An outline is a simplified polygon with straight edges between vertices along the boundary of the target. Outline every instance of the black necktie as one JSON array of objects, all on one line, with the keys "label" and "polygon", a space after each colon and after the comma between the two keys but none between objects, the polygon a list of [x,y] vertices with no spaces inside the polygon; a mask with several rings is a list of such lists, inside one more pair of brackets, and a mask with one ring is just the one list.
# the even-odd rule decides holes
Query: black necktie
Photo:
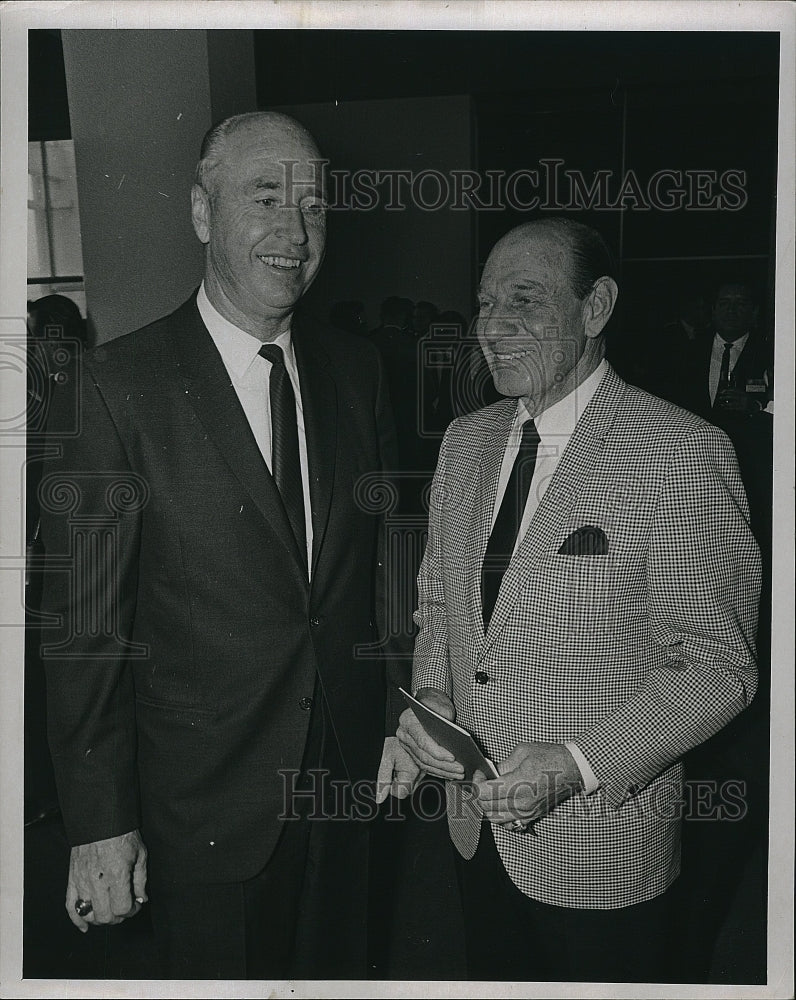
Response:
[{"label": "black necktie", "polygon": [[718,384],[717,394],[723,390],[729,387],[730,381],[730,358],[732,346],[732,342],[724,342],[724,349],[721,362]]},{"label": "black necktie", "polygon": [[484,629],[488,626],[497,598],[503,577],[512,557],[535,468],[538,446],[540,439],[533,420],[529,419],[523,426],[521,442],[486,549],[481,574],[481,588]]},{"label": "black necktie", "polygon": [[286,369],[282,349],[273,344],[264,344],[258,353],[272,364],[270,375],[270,401],[272,436],[272,471],[297,543],[306,565],[306,534],[304,500],[300,461],[295,398],[289,374]]}]

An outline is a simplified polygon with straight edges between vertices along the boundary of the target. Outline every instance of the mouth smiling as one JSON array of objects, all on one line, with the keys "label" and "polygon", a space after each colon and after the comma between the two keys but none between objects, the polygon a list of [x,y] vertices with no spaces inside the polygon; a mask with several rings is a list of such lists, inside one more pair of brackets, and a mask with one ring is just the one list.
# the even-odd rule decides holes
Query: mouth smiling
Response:
[{"label": "mouth smiling", "polygon": [[521,350],[509,353],[501,353],[493,349],[494,356],[499,360],[504,362],[522,359],[532,354],[537,353],[532,349]]},{"label": "mouth smiling", "polygon": [[299,259],[273,255],[257,255],[259,260],[269,266],[285,270],[298,269],[301,265],[302,261]]}]

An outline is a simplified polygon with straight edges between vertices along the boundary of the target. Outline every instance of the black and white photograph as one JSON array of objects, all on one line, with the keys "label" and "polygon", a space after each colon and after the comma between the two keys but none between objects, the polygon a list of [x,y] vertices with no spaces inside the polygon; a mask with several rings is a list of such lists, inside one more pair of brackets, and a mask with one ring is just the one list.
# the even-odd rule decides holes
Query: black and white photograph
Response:
[{"label": "black and white photograph", "polygon": [[394,2],[97,2],[0,4],[0,355],[2,754],[0,993],[4,996],[788,997],[793,995],[794,269],[794,8],[779,2],[704,3]]}]

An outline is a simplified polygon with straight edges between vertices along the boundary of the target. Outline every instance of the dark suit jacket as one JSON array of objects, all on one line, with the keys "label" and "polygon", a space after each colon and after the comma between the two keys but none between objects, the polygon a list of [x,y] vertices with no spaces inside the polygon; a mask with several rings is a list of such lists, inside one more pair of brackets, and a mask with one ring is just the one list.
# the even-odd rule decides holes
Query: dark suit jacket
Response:
[{"label": "dark suit jacket", "polygon": [[212,339],[201,321],[194,297],[167,318],[87,353],[79,380],[81,434],[63,439],[63,457],[44,472],[43,540],[50,562],[44,612],[63,616],[63,625],[42,635],[48,680],[50,743],[68,837],[73,844],[108,838],[140,826],[150,852],[167,876],[212,881],[244,880],[262,868],[277,843],[283,799],[282,769],[300,768],[310,715],[306,704],[319,674],[349,778],[375,780],[384,731],[385,687],[381,663],[354,652],[374,638],[374,573],[379,518],[354,496],[358,479],[390,462],[393,442],[380,363],[362,339],[294,320],[294,338],[306,421],[313,523],[312,582],[308,584],[283,506]]},{"label": "dark suit jacket", "polygon": [[[708,419],[714,419],[709,391],[710,360],[714,336],[713,331],[691,343],[685,342],[679,357],[672,358],[670,362],[670,374],[664,387],[656,386],[655,391],[665,398]],[[753,332],[746,343],[731,374],[731,386],[744,391],[748,379],[762,379],[764,372],[771,362],[771,349],[763,338]]]}]

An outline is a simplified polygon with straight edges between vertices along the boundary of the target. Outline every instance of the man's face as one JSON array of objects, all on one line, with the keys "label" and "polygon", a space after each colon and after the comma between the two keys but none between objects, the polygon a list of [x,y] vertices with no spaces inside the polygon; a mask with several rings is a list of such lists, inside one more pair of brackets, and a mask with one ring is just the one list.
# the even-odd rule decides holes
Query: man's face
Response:
[{"label": "man's face", "polygon": [[571,382],[572,370],[592,342],[586,336],[583,317],[583,303],[576,297],[569,284],[570,251],[565,242],[550,232],[509,233],[492,251],[485,266],[479,291],[478,337],[497,389],[505,396],[526,398],[532,413]]},{"label": "man's face", "polygon": [[206,277],[211,300],[218,301],[244,325],[255,329],[289,316],[314,279],[324,257],[326,218],[319,151],[304,136],[281,124],[256,124],[239,127],[228,136],[220,162],[211,169],[208,182],[210,195],[194,188],[194,226],[200,239],[207,244]]},{"label": "man's face", "polygon": [[749,289],[744,284],[728,284],[720,287],[713,310],[713,321],[716,330],[725,341],[733,341],[749,332],[755,323],[757,316],[757,311]]}]

